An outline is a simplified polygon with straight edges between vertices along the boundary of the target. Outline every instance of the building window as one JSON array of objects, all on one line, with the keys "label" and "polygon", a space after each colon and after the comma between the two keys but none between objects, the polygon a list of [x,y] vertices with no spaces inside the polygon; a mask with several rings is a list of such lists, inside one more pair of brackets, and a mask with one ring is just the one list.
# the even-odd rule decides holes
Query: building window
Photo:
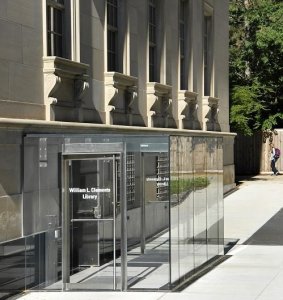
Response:
[{"label": "building window", "polygon": [[117,71],[119,70],[118,61],[118,32],[119,34],[118,27],[118,0],[107,0],[107,59],[108,71]]},{"label": "building window", "polygon": [[169,188],[168,183],[169,185],[169,161],[168,154],[166,153],[162,153],[157,156],[156,162],[157,176],[158,181],[157,182],[157,188],[156,192],[158,201],[164,201],[168,200],[168,196]]},{"label": "building window", "polygon": [[65,10],[65,5],[64,0],[48,0],[47,3],[47,56],[56,56],[63,57],[65,56],[64,41],[65,37],[64,36],[64,26],[63,26]]},{"label": "building window", "polygon": [[150,82],[157,81],[156,75],[157,65],[157,26],[156,5],[156,0],[149,0],[149,80]]},{"label": "building window", "polygon": [[186,10],[187,6],[187,4],[185,0],[180,0],[179,3],[180,3],[179,8],[179,36],[180,56],[180,89],[183,90],[187,90],[187,86],[186,65],[186,61],[187,51],[186,47],[187,37],[187,19],[186,21],[187,14]]},{"label": "building window", "polygon": [[136,170],[135,163],[135,155],[133,152],[129,152],[126,156],[126,193],[127,203],[129,204],[133,204],[135,200],[135,168]]},{"label": "building window", "polygon": [[212,85],[212,56],[213,52],[212,43],[212,13],[209,13],[205,11],[204,16],[204,37],[203,54],[204,74],[204,96],[210,96],[212,93],[211,87]]}]

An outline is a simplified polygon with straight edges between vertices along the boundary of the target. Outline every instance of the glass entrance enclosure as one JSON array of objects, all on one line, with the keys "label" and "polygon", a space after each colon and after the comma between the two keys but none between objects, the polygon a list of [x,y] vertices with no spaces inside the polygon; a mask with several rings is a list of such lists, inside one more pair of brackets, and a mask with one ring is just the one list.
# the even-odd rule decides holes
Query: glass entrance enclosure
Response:
[{"label": "glass entrance enclosure", "polygon": [[208,136],[132,135],[90,135],[39,134],[25,136],[24,144],[23,225],[22,252],[25,258],[25,288],[50,290],[170,290],[179,285],[205,264],[223,254],[223,168],[222,137]]}]

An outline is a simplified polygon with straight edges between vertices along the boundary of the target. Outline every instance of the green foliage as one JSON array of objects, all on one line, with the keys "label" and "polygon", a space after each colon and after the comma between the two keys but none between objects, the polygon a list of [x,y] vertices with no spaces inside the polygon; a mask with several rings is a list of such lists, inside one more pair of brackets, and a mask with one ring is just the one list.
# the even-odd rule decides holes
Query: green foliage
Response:
[{"label": "green foliage", "polygon": [[283,126],[283,26],[283,1],[277,0],[230,0],[230,88],[231,110],[231,123],[234,129],[245,134],[250,135],[256,130],[270,130],[277,126]]},{"label": "green foliage", "polygon": [[183,193],[183,192],[207,187],[209,185],[209,181],[207,177],[198,177],[194,178],[191,178],[193,179],[187,178],[171,179],[170,182],[170,193],[173,194]]}]

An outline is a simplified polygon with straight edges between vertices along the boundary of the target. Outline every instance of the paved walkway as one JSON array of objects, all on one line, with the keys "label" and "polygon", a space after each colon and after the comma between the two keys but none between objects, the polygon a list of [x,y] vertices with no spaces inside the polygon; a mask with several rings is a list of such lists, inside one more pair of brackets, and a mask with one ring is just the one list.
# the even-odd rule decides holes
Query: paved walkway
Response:
[{"label": "paved walkway", "polygon": [[238,190],[225,198],[225,239],[238,240],[236,245],[226,254],[231,256],[228,259],[192,284],[180,293],[140,292],[136,293],[130,292],[126,293],[116,292],[75,292],[65,293],[59,292],[29,293],[19,299],[24,300],[65,300],[81,299],[86,300],[104,300],[121,299],[126,300],[130,299],[161,300],[177,299],[200,300],[234,300],[283,300],[283,218],[280,218],[283,206],[283,176],[257,176],[240,184]]}]

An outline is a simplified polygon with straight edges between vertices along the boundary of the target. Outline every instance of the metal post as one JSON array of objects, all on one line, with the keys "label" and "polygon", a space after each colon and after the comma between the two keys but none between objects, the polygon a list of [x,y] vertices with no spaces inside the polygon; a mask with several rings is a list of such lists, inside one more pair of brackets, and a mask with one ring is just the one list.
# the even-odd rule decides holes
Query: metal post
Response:
[{"label": "metal post", "polygon": [[62,186],[61,190],[62,196],[62,290],[68,290],[68,283],[70,283],[70,209],[68,193],[69,183],[69,161],[62,156],[61,164],[62,166]]},{"label": "metal post", "polygon": [[113,206],[113,262],[114,260],[113,269],[113,289],[116,290],[116,203],[117,199],[116,184],[116,174],[117,174],[116,170],[117,170],[116,166],[115,155],[113,155],[112,168],[113,179],[112,180],[112,188]]},{"label": "metal post", "polygon": [[141,197],[140,201],[141,207],[141,230],[140,234],[141,242],[141,253],[144,254],[145,250],[145,179],[144,160],[144,153],[141,153],[141,176],[140,180],[141,184]]},{"label": "metal post", "polygon": [[120,174],[121,178],[120,183],[121,186],[120,191],[121,219],[121,290],[126,292],[127,288],[127,209],[126,188],[126,154],[125,143],[124,145],[124,150],[122,154],[121,152],[121,170]]}]

